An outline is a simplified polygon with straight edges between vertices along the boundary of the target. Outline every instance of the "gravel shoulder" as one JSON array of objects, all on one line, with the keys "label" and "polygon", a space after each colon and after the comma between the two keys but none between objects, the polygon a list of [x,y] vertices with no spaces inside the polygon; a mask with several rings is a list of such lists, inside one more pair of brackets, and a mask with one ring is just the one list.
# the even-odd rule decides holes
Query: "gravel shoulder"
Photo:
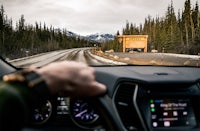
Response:
[{"label": "gravel shoulder", "polygon": [[200,65],[200,56],[194,55],[184,55],[180,54],[162,53],[119,53],[115,52],[111,53],[105,53],[101,51],[97,51],[96,53],[95,51],[95,55],[97,55],[104,58],[114,60],[120,62],[131,64],[140,65],[155,65],[172,66],[195,66],[199,67]]}]

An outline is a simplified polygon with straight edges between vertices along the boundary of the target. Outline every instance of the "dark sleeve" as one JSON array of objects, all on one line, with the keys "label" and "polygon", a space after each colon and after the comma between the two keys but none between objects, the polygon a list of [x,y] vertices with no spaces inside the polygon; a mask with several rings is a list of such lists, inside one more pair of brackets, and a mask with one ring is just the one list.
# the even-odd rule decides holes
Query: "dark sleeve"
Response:
[{"label": "dark sleeve", "polygon": [[[15,85],[14,86],[3,82],[0,82],[0,131],[15,130],[19,130],[26,125],[29,120],[29,113],[30,109],[27,103],[30,99],[27,97],[28,98],[27,100],[23,99],[27,96],[28,96],[29,91],[24,88],[26,90],[18,89],[22,87],[21,86],[17,84]],[[23,96],[22,95],[22,94],[27,94]],[[20,92],[21,91],[23,92]]]},{"label": "dark sleeve", "polygon": [[35,82],[33,81],[40,77],[38,74],[34,73],[32,74],[27,76],[26,78],[26,82],[19,82],[15,81],[11,82],[0,82],[0,131],[9,130],[19,130],[26,125],[30,123],[32,111],[50,97],[50,94],[48,88],[45,83],[46,82],[42,81],[32,87],[33,86],[26,85],[28,84],[27,82],[30,81]]}]

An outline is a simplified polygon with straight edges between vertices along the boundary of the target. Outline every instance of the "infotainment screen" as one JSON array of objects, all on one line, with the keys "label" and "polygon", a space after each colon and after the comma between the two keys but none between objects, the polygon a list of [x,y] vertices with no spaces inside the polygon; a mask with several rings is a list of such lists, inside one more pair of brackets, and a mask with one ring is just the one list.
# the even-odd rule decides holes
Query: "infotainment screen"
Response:
[{"label": "infotainment screen", "polygon": [[150,99],[149,101],[150,105],[151,119],[151,123],[153,128],[157,128],[164,127],[164,128],[171,127],[192,127],[196,125],[195,115],[194,114],[193,109],[191,105],[190,99]]}]

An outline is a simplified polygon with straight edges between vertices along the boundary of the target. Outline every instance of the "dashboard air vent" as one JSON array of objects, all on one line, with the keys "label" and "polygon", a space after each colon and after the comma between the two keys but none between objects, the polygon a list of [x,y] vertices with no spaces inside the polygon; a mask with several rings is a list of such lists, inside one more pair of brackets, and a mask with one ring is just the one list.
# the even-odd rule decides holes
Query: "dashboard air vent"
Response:
[{"label": "dashboard air vent", "polygon": [[127,130],[134,130],[141,129],[141,127],[142,127],[138,116],[136,111],[134,107],[133,101],[133,97],[136,86],[135,84],[129,83],[123,83],[119,85],[116,93],[115,94],[114,99],[115,105],[119,114],[120,117],[124,125]]}]

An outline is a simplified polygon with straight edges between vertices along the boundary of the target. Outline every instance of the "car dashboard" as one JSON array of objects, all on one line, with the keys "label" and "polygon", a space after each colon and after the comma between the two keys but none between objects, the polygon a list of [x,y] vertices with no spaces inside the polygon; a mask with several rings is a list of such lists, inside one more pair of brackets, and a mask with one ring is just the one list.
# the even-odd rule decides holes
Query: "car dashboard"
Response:
[{"label": "car dashboard", "polygon": [[[108,89],[107,94],[112,101],[113,111],[118,115],[117,117],[124,130],[132,131],[133,130],[151,130],[160,131],[167,130],[171,131],[176,130],[200,130],[200,78],[200,68],[192,67],[171,67],[149,66],[112,66],[106,67],[94,67],[96,71],[96,80],[106,85]],[[32,129],[45,130],[105,130],[103,125],[105,124],[101,116],[95,108],[95,104],[90,102],[90,98],[75,98],[71,99],[67,97],[60,97],[58,96],[44,102],[44,107],[34,110],[36,111],[33,115],[33,124],[22,130],[27,131]],[[47,112],[43,114],[39,111]]]}]

